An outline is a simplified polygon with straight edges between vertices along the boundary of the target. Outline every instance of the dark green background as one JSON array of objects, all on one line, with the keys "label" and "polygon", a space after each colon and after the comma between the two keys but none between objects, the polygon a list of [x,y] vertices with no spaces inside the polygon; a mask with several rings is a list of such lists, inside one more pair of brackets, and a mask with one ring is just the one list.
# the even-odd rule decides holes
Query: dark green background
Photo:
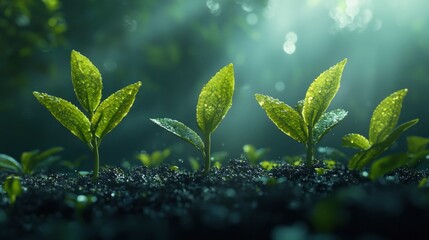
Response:
[{"label": "dark green background", "polygon": [[[241,155],[243,145],[248,143],[272,149],[269,158],[278,159],[286,155],[304,154],[304,148],[279,131],[268,119],[253,97],[255,93],[271,95],[291,105],[302,99],[309,84],[323,71],[346,57],[349,59],[343,75],[341,87],[330,108],[343,108],[349,111],[348,117],[321,142],[321,146],[330,146],[352,154],[340,146],[341,138],[345,133],[354,132],[367,136],[370,117],[375,106],[387,95],[402,88],[409,88],[409,93],[405,100],[400,122],[420,117],[420,123],[407,133],[428,137],[429,112],[427,108],[429,84],[429,2],[424,0],[350,0],[346,1],[290,0],[164,0],[59,1],[53,0],[0,0],[0,152],[17,157],[24,151],[60,146],[65,147],[64,158],[71,160],[90,154],[87,147],[60,125],[32,96],[32,91],[36,90],[64,98],[78,104],[72,88],[70,76],[70,51],[74,49],[87,56],[101,71],[104,83],[103,99],[121,87],[140,80],[143,84],[131,111],[121,124],[104,139],[100,149],[102,163],[118,164],[125,159],[136,163],[133,156],[141,150],[152,151],[169,147],[174,149],[170,162],[200,155],[192,147],[154,125],[148,118],[167,117],[176,119],[197,130],[195,108],[199,92],[204,84],[222,67],[231,62],[235,65],[236,87],[232,108],[213,136],[213,151],[227,151],[232,159]],[[298,35],[294,54],[287,54],[283,49],[286,34],[292,32]],[[393,152],[405,149],[405,139],[401,138]]]}]

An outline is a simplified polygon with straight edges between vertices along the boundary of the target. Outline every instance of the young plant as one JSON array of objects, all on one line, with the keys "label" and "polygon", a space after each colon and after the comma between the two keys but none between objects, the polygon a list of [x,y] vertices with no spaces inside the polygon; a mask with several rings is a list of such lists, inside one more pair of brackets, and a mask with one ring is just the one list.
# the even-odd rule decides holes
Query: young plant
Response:
[{"label": "young plant", "polygon": [[55,155],[64,149],[61,147],[54,147],[42,152],[37,150],[26,152],[21,153],[20,163],[12,157],[8,155],[4,154],[0,154],[0,171],[5,171],[18,172],[24,174],[29,175],[33,174],[37,170],[49,167],[51,165],[60,159],[60,157]]},{"label": "young plant", "polygon": [[373,180],[377,179],[385,174],[390,172],[401,167],[414,168],[418,167],[422,160],[426,159],[429,154],[429,149],[426,148],[429,143],[429,139],[415,136],[407,137],[407,153],[399,153],[386,156],[376,160],[371,164],[369,178]]},{"label": "young plant", "polygon": [[[348,163],[348,168],[352,170],[361,170],[377,157],[389,148],[400,136],[403,132],[418,122],[418,119],[411,120],[396,127],[402,106],[403,100],[407,93],[407,89],[402,89],[385,98],[375,109],[372,115],[369,128],[369,137],[368,139],[361,135],[354,133],[345,135],[342,140],[342,146],[356,148],[361,150],[352,157]],[[398,161],[398,159],[408,159],[401,156],[399,157],[389,157],[380,159],[374,162],[371,167],[370,179],[374,179],[388,171],[392,170],[404,164],[402,161]]]},{"label": "young plant", "polygon": [[191,144],[200,151],[201,151],[204,159],[204,170],[205,174],[209,171],[211,158],[210,156],[211,140],[211,135],[218,126],[232,105],[232,100],[234,89],[234,76],[233,65],[229,64],[217,72],[203,88],[199,96],[199,97],[196,109],[196,117],[199,129],[200,129],[203,135],[203,141],[196,132],[181,122],[167,118],[163,118],[149,119],[153,122],[171,133],[179,137],[183,140]]},{"label": "young plant", "polygon": [[155,151],[154,152],[150,154],[146,152],[143,152],[136,155],[136,158],[145,166],[149,168],[154,168],[160,166],[171,153],[171,151],[168,147],[167,149]]},{"label": "young plant", "polygon": [[304,100],[299,102],[296,108],[293,108],[281,101],[265,95],[257,94],[255,96],[259,104],[265,111],[270,120],[283,132],[295,140],[305,145],[307,150],[306,165],[311,166],[314,161],[315,146],[322,138],[326,134],[346,116],[347,112],[342,109],[337,109],[329,112],[325,112],[336,94],[340,86],[340,82],[343,70],[347,60],[346,58],[318,76],[312,83],[308,89]]},{"label": "young plant", "polygon": [[21,195],[23,193],[23,189],[21,185],[21,178],[16,176],[11,175],[6,178],[3,184],[3,188],[7,195],[9,199],[11,205],[13,205],[15,202],[17,197]]},{"label": "young plant", "polygon": [[263,156],[267,154],[269,151],[269,149],[267,148],[262,148],[256,149],[253,145],[249,144],[247,144],[243,146],[243,152],[246,158],[249,162],[251,165],[255,165],[262,161]]},{"label": "young plant", "polygon": [[33,92],[34,95],[41,104],[46,107],[57,120],[74,135],[87,144],[93,153],[94,159],[94,163],[93,180],[97,179],[99,170],[99,148],[101,141],[105,135],[115,128],[128,113],[135,99],[137,93],[141,85],[140,81],[125,87],[109,96],[107,99],[100,103],[102,95],[102,88],[103,88],[101,75],[98,69],[94,66],[90,60],[78,52],[73,50],[71,53],[71,77],[75,93],[79,102],[88,114],[86,115],[71,103],[61,98],[49,95],[45,93]]}]

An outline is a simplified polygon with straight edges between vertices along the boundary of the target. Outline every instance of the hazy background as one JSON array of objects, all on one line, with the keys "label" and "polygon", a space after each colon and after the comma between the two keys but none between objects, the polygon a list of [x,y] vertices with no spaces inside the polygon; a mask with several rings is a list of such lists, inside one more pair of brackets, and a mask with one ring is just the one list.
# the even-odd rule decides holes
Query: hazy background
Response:
[{"label": "hazy background", "polygon": [[[344,58],[348,58],[339,91],[330,108],[342,108],[349,111],[348,117],[321,141],[320,145],[334,147],[349,154],[354,152],[341,147],[341,138],[345,133],[356,132],[367,136],[370,117],[375,106],[387,95],[402,88],[408,88],[409,92],[404,102],[400,123],[419,117],[421,122],[406,133],[428,137],[429,112],[427,106],[429,98],[429,1],[423,0],[176,0],[113,0],[109,1],[13,0],[0,0],[0,151],[18,158],[21,152],[58,146],[64,146],[63,158],[71,160],[90,155],[88,148],[65,129],[33,98],[32,91],[36,90],[64,98],[78,105],[70,79],[70,51],[74,49],[87,56],[100,70],[104,81],[103,99],[120,88],[140,80],[143,84],[131,111],[119,126],[105,137],[100,149],[102,163],[119,165],[124,158],[135,163],[134,155],[143,149],[150,152],[172,146],[174,150],[170,162],[200,155],[194,148],[150,122],[148,118],[167,117],[179,120],[196,130],[195,109],[199,92],[205,83],[222,67],[231,62],[235,65],[236,85],[232,108],[213,136],[213,152],[226,151],[232,159],[241,155],[244,143],[271,148],[270,158],[279,159],[286,155],[304,154],[304,148],[278,130],[269,120],[254,98],[255,92],[270,95],[292,105],[303,98],[309,85],[320,73]],[[393,151],[406,147],[404,136]],[[92,166],[89,158],[87,165]]]}]

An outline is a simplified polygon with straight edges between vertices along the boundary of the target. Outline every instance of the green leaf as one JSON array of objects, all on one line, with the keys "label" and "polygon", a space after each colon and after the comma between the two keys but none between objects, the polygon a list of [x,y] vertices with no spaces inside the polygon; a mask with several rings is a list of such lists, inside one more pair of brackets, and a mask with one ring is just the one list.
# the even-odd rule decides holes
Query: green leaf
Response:
[{"label": "green leaf", "polygon": [[429,149],[425,149],[427,150],[423,150],[416,153],[408,153],[409,158],[410,158],[408,166],[411,168],[413,168],[418,167],[418,166],[423,160],[427,160],[427,158],[429,155]]},{"label": "green leaf", "polygon": [[141,85],[140,81],[133,84],[127,86],[118,91],[111,95],[100,104],[95,113],[91,121],[96,136],[101,139],[108,133],[118,125],[121,121],[128,113],[130,109],[134,102],[137,93]]},{"label": "green leaf", "polygon": [[145,166],[150,168],[154,168],[160,166],[165,159],[170,155],[171,151],[171,150],[167,148],[161,151],[155,151],[151,154],[145,152],[141,153],[136,156],[139,161]]},{"label": "green leaf", "polygon": [[388,156],[375,160],[371,166],[369,177],[371,180],[375,180],[383,175],[401,167],[407,165],[409,159],[408,158],[406,153],[402,153],[400,154],[396,154]]},{"label": "green leaf", "polygon": [[234,89],[234,72],[233,65],[229,64],[220,70],[216,74],[203,88],[199,96],[196,111],[197,122],[200,129],[206,136],[213,132],[218,126],[232,105],[232,100]]},{"label": "green leaf", "polygon": [[356,149],[366,150],[371,147],[371,146],[368,139],[367,139],[363,136],[359,134],[357,134],[351,133],[353,134],[348,134],[343,137],[342,140],[342,145],[345,147],[358,148]]},{"label": "green leaf", "polygon": [[34,95],[41,104],[46,107],[57,120],[66,128],[73,134],[86,143],[90,145],[92,135],[90,131],[90,123],[87,117],[76,106],[69,102],[63,99],[43,93],[33,92]]},{"label": "green leaf", "polygon": [[196,132],[191,129],[182,123],[178,121],[172,119],[166,118],[157,118],[155,119],[149,119],[153,122],[166,130],[171,133],[179,137],[183,140],[191,144],[195,147],[202,152],[204,152],[204,144],[203,142]]},{"label": "green leaf", "polygon": [[376,108],[373,113],[370,124],[369,133],[369,140],[371,144],[374,144],[383,141],[392,131],[396,127],[402,106],[403,99],[407,93],[407,89],[403,89],[393,93],[389,96],[384,99]]},{"label": "green leaf", "polygon": [[384,141],[377,143],[373,145],[368,149],[364,151],[359,152],[352,157],[349,161],[348,165],[349,169],[354,170],[360,170],[364,168],[368,163],[385,151],[398,139],[403,132],[417,123],[419,119],[415,119],[407,122],[399,126],[389,135],[387,137]]},{"label": "green leaf", "polygon": [[21,178],[16,176],[8,176],[5,180],[3,184],[3,188],[4,190],[7,194],[9,198],[11,204],[15,204],[14,203],[17,197],[21,195],[23,192],[23,190],[21,184]]},{"label": "green leaf", "polygon": [[23,173],[28,174],[32,171],[28,168],[32,166],[29,166],[32,160],[40,151],[38,150],[34,150],[32,151],[27,151],[22,153],[21,156],[21,163],[23,171]]},{"label": "green leaf", "polygon": [[304,104],[302,114],[305,121],[308,126],[313,127],[317,122],[328,107],[336,94],[340,86],[340,82],[343,70],[347,60],[346,58],[321,74],[314,80],[308,89],[304,100]]},{"label": "green leaf", "polygon": [[12,157],[8,155],[4,154],[0,154],[0,171],[6,171],[21,172],[22,170],[21,164]]},{"label": "green leaf", "polygon": [[102,78],[100,73],[98,69],[94,66],[90,60],[78,52],[72,49],[71,56],[71,76],[74,90],[79,101],[85,110],[92,112],[97,108],[100,102],[102,94]]},{"label": "green leaf", "polygon": [[411,136],[407,137],[407,142],[408,152],[411,153],[417,153],[426,149],[428,144],[429,144],[429,138],[420,137],[416,136]]},{"label": "green leaf", "polygon": [[335,126],[342,120],[347,116],[347,111],[346,111],[342,109],[337,109],[332,111],[324,113],[319,120],[315,125],[313,135],[313,140],[316,145],[326,133],[327,134],[334,126]]},{"label": "green leaf", "polygon": [[259,104],[265,111],[270,120],[283,132],[298,142],[305,143],[307,139],[307,129],[305,124],[300,114],[293,108],[284,103],[277,99],[272,98],[272,97],[260,94],[255,94],[255,97]]},{"label": "green leaf", "polygon": [[23,172],[27,174],[29,174],[33,173],[36,169],[44,167],[47,167],[52,164],[56,161],[60,159],[59,157],[55,156],[54,155],[64,150],[63,149],[62,147],[55,147],[44,151],[40,153],[39,152],[38,150],[30,152],[23,153],[22,157],[21,158],[21,163],[23,168]]}]

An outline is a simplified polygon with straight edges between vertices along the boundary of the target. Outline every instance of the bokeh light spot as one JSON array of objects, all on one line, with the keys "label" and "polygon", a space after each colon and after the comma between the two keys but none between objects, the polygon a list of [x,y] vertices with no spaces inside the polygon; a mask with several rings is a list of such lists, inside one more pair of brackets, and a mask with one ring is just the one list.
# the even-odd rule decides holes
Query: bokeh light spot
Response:
[{"label": "bokeh light spot", "polygon": [[249,25],[254,25],[258,23],[258,16],[256,14],[252,13],[251,13],[247,15],[246,20]]},{"label": "bokeh light spot", "polygon": [[211,14],[215,15],[219,15],[221,11],[221,7],[220,3],[215,0],[207,0],[206,5],[208,8]]},{"label": "bokeh light spot", "polygon": [[281,81],[279,81],[275,83],[275,90],[280,92],[285,90],[285,83]]}]

